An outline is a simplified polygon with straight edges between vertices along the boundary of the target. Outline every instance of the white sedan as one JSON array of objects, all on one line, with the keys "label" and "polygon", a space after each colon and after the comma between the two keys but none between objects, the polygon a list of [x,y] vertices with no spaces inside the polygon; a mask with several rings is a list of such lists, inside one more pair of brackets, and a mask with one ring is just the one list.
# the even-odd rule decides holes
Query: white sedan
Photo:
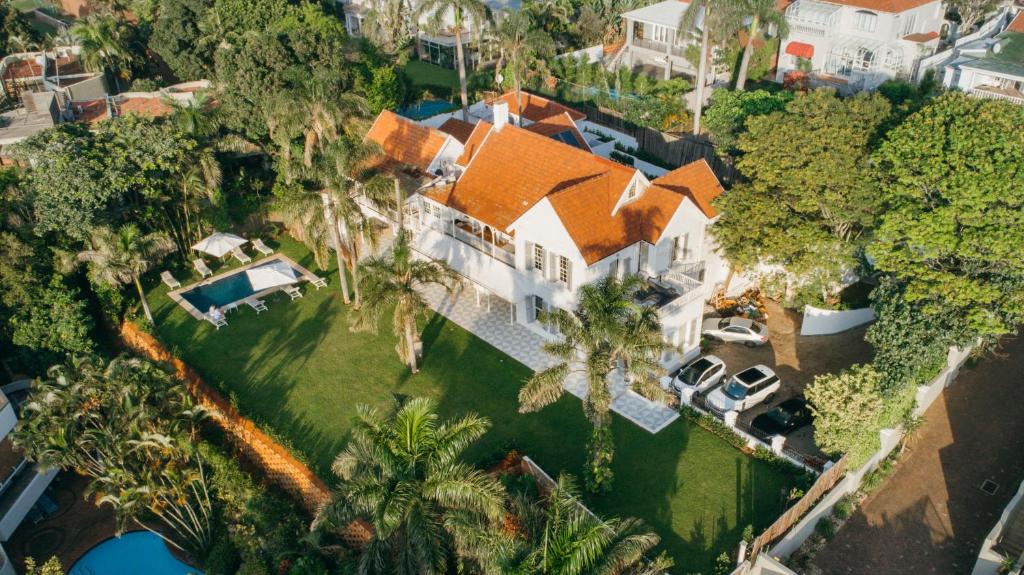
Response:
[{"label": "white sedan", "polygon": [[726,384],[714,390],[707,398],[707,403],[715,410],[722,413],[729,411],[741,412],[751,408],[763,402],[770,402],[781,386],[780,380],[773,370],[764,365],[756,365],[733,375]]},{"label": "white sedan", "polygon": [[719,383],[725,375],[726,367],[724,361],[713,355],[705,355],[698,358],[681,368],[675,376],[672,382],[675,389],[681,392],[686,389],[691,389],[698,393],[704,393]]},{"label": "white sedan", "polygon": [[753,347],[765,344],[768,340],[768,328],[762,324],[747,318],[737,317],[729,318],[710,318],[703,321],[701,334],[713,340],[729,342],[737,342],[742,343],[748,347]]}]

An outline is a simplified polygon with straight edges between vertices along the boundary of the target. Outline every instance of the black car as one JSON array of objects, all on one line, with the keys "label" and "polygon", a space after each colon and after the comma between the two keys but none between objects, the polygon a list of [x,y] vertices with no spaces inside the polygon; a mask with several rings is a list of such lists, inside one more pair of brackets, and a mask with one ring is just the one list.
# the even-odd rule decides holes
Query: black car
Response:
[{"label": "black car", "polygon": [[810,424],[814,418],[805,399],[799,397],[786,400],[770,410],[754,418],[751,426],[769,435],[788,435],[794,431]]}]

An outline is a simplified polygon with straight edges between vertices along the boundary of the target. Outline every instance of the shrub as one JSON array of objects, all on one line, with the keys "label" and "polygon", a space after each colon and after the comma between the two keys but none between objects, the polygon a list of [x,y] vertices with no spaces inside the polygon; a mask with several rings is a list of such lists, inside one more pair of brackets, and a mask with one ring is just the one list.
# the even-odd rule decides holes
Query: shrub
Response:
[{"label": "shrub", "polygon": [[623,164],[630,166],[633,166],[635,161],[633,157],[629,155],[620,152],[616,150],[617,151],[613,151],[608,155],[611,159]]},{"label": "shrub", "polygon": [[252,560],[254,561],[247,561],[240,566],[236,575],[270,575],[270,571],[264,563],[260,561]]},{"label": "shrub", "polygon": [[226,535],[217,539],[213,545],[203,564],[204,572],[208,575],[234,575],[238,570],[240,563],[240,558],[237,549],[230,539]]},{"label": "shrub", "polygon": [[815,525],[815,533],[826,541],[830,541],[835,536],[835,526],[831,518],[832,517],[821,517]]},{"label": "shrub", "polygon": [[855,496],[851,494],[848,494],[839,499],[839,501],[833,506],[832,515],[839,520],[843,520],[849,517],[853,512],[856,506]]},{"label": "shrub", "polygon": [[733,572],[736,566],[734,562],[727,552],[722,552],[715,560],[713,571],[714,575],[727,575]]}]

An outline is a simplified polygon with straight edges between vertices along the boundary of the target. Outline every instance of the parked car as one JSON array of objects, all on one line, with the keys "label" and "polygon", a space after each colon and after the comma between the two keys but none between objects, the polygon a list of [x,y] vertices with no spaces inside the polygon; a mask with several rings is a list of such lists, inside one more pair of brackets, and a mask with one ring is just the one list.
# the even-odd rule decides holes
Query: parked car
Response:
[{"label": "parked car", "polygon": [[768,330],[766,326],[751,319],[739,317],[732,317],[728,318],[710,318],[703,321],[702,328],[702,334],[710,339],[728,342],[739,342],[749,347],[753,347],[765,344],[768,340]]},{"label": "parked car", "polygon": [[813,418],[810,408],[805,399],[801,397],[796,397],[784,401],[777,406],[753,419],[751,426],[769,435],[788,435],[795,431],[808,425],[812,422]]},{"label": "parked car", "polygon": [[781,385],[779,379],[771,369],[764,365],[755,365],[732,376],[727,383],[714,390],[707,398],[707,403],[715,410],[721,412],[733,411],[742,412],[763,402],[771,400]]},{"label": "parked car", "polygon": [[725,375],[726,367],[724,361],[713,355],[703,355],[682,367],[674,377],[672,383],[676,390],[681,392],[685,389],[691,389],[698,393],[703,393],[709,390],[722,381]]}]

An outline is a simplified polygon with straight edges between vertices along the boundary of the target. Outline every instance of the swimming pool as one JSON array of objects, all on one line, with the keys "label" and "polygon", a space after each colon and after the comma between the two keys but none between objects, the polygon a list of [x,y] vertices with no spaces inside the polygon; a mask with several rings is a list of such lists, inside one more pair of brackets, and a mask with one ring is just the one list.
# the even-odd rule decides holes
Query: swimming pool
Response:
[{"label": "swimming pool", "polygon": [[[215,278],[210,282],[180,293],[180,296],[201,313],[205,313],[211,306],[219,308],[229,304],[243,300],[255,293],[248,275],[244,272],[238,272],[219,279]],[[265,265],[273,265],[281,260],[274,259],[248,269],[256,269]],[[302,270],[293,267],[296,276],[301,278],[304,274]]]},{"label": "swimming pool", "polygon": [[419,120],[427,118],[456,109],[457,107],[446,101],[442,100],[425,100],[416,104],[404,107],[397,110],[398,114],[414,120]]},{"label": "swimming pool", "polygon": [[191,574],[202,575],[201,571],[182,562],[174,557],[160,537],[148,531],[133,531],[118,537],[111,538],[93,547],[72,566],[67,575],[187,575]]}]

